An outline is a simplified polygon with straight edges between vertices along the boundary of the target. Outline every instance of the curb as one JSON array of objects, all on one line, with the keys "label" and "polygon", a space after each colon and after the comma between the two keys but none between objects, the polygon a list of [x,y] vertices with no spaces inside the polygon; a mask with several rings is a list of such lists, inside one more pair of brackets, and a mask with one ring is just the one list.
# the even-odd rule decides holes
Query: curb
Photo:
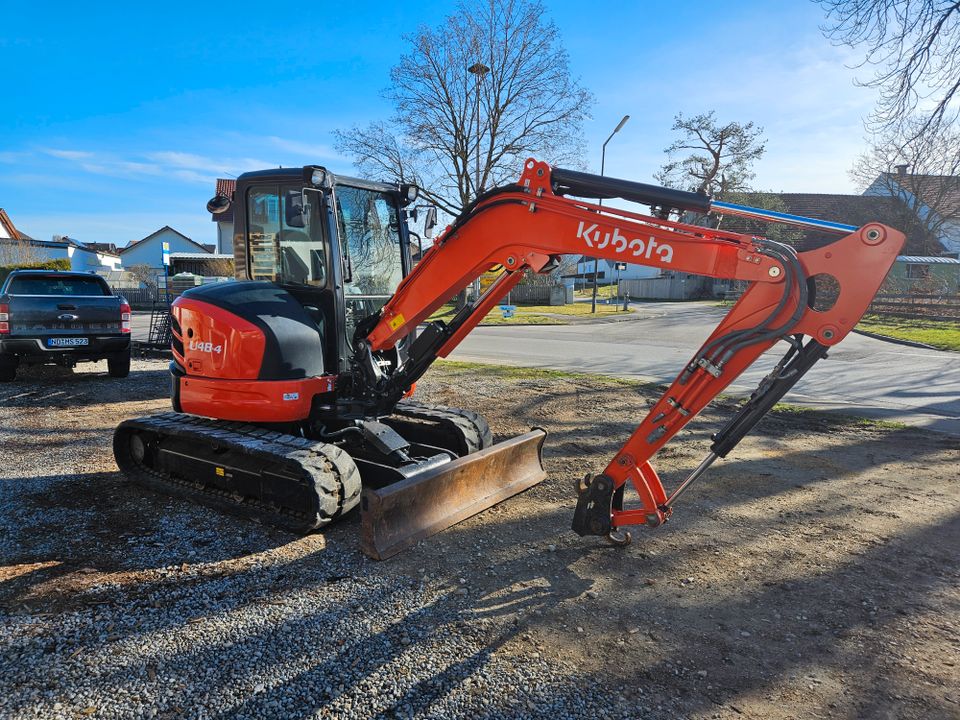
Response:
[{"label": "curb", "polygon": [[895,344],[922,349],[938,350],[940,349],[930,345],[918,342],[900,339],[854,328],[851,332],[867,337]]}]

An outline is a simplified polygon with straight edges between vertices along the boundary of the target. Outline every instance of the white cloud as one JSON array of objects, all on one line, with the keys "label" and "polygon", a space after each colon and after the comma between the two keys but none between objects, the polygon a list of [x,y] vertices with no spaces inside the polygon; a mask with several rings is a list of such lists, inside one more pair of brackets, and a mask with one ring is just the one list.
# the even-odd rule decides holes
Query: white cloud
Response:
[{"label": "white cloud", "polygon": [[87,159],[94,157],[94,153],[86,151],[58,149],[52,149],[49,148],[42,150],[47,154],[58,158],[75,161]]}]

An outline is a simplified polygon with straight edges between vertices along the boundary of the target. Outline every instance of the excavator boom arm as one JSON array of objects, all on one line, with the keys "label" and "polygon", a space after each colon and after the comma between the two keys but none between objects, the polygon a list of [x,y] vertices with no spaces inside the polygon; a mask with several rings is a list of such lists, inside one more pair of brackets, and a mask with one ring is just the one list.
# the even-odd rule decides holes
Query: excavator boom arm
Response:
[{"label": "excavator boom arm", "polygon": [[[402,283],[372,326],[361,328],[356,350],[357,365],[364,366],[370,394],[389,406],[439,357],[445,357],[523,277],[524,271],[549,272],[564,254],[582,255],[749,283],[749,287],[603,471],[582,483],[573,528],[581,534],[615,535],[618,528],[633,524],[659,525],[670,516],[673,500],[718,457],[724,457],[790,387],[859,321],[903,246],[904,234],[875,222],[858,228],[712,202],[706,196],[559,169],[529,159],[518,184],[486,193],[450,226]],[[738,376],[779,340],[787,340],[789,351],[743,407],[715,437],[711,453],[669,498],[650,461],[653,455]],[[797,254],[791,247],[762,238],[669,221],[669,210],[708,211],[712,208],[771,221],[814,226],[842,234],[836,243]],[[502,273],[480,298],[457,314],[450,323],[430,322],[409,349],[409,355],[390,375],[382,375],[374,355],[390,349],[477,277],[500,266]],[[598,198],[619,197],[652,205],[656,215],[646,215],[597,205],[562,193]],[[628,481],[639,494],[639,506],[624,509],[622,492]]]}]

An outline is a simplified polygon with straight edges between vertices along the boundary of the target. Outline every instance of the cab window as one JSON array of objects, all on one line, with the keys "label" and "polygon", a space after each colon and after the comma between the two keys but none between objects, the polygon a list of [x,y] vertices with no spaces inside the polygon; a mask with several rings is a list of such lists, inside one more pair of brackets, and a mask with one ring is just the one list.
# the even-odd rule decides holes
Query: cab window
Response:
[{"label": "cab window", "polygon": [[319,194],[309,192],[303,193],[299,187],[255,186],[250,189],[248,199],[248,257],[250,278],[269,280],[283,284],[313,286],[324,286],[326,282],[326,258],[318,210]]}]

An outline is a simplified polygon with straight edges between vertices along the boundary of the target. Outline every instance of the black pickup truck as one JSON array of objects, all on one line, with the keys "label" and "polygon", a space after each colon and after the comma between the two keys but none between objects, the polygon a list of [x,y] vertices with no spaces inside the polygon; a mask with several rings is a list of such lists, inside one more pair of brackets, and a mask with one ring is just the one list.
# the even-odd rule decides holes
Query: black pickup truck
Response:
[{"label": "black pickup truck", "polygon": [[58,364],[71,368],[78,362],[107,360],[109,373],[113,377],[127,377],[130,366],[130,307],[124,298],[114,295],[104,279],[91,273],[33,270],[18,270],[11,273],[0,287],[0,381],[12,381],[20,364]]}]

